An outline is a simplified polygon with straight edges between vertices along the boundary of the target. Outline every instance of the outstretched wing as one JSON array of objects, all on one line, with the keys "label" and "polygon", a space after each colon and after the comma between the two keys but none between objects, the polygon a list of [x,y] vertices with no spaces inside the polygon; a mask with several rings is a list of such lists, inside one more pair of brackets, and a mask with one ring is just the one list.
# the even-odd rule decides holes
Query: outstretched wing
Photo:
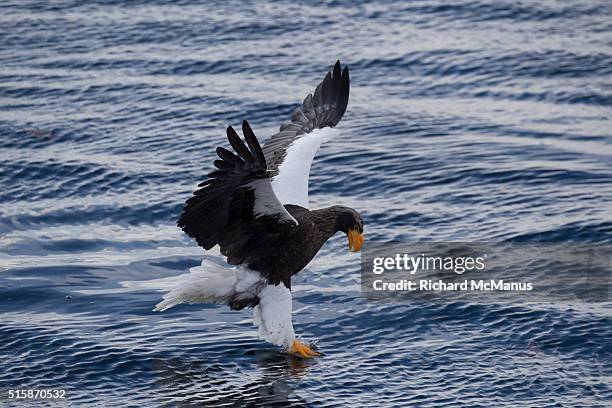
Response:
[{"label": "outstretched wing", "polygon": [[278,132],[265,143],[263,150],[270,171],[273,175],[272,186],[281,204],[293,204],[308,208],[308,182],[311,163],[321,144],[332,139],[336,132],[330,128],[336,126],[346,110],[348,102],[350,85],[348,66],[342,70],[338,60],[332,72],[328,72],[324,79],[316,88],[313,94],[309,94],[304,100],[302,104],[293,111],[290,122],[283,124]]},{"label": "outstretched wing", "polygon": [[258,141],[248,123],[244,121],[242,127],[246,145],[230,125],[227,129],[227,137],[237,155],[222,147],[216,148],[220,160],[213,161],[218,170],[212,172],[187,201],[178,222],[178,226],[201,246],[207,250],[218,244],[223,255],[227,256],[228,264],[241,264],[253,250],[263,245],[274,246],[283,233],[297,225],[297,221],[287,212],[274,193],[264,155]]}]

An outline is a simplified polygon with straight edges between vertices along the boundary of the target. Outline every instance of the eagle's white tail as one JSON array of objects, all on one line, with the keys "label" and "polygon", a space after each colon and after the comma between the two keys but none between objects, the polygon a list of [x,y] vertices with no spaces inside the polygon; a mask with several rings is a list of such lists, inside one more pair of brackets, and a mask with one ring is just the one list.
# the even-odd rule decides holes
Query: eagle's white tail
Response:
[{"label": "eagle's white tail", "polygon": [[255,297],[265,283],[265,281],[259,273],[243,268],[217,264],[213,262],[208,262],[200,266],[191,268],[189,274],[185,274],[174,289],[164,295],[163,300],[156,305],[154,311],[163,311],[181,303],[215,303],[219,304],[227,303],[231,300],[247,299]]}]

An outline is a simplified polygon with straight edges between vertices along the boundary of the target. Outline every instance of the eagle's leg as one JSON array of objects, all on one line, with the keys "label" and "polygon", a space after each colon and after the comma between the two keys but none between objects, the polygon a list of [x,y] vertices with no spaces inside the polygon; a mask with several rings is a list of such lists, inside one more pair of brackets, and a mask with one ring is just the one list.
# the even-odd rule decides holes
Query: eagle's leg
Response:
[{"label": "eagle's leg", "polygon": [[303,343],[296,339],[294,339],[291,345],[288,350],[288,353],[297,356],[304,358],[310,358],[320,356],[320,353],[313,350],[307,345]]}]

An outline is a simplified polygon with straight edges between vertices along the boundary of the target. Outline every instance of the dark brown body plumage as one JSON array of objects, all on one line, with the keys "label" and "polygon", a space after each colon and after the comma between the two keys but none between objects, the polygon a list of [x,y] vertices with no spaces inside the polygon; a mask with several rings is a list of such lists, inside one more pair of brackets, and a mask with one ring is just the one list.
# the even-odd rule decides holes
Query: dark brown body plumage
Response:
[{"label": "dark brown body plumage", "polygon": [[277,245],[261,248],[255,253],[246,259],[245,262],[249,268],[259,271],[267,277],[270,283],[277,284],[281,281],[290,289],[291,276],[302,270],[316,255],[325,242],[338,231],[336,227],[336,218],[337,212],[334,207],[313,211],[294,205],[286,205],[285,207],[292,216],[298,221],[298,225],[284,233],[277,242]]},{"label": "dark brown body plumage", "polygon": [[[291,290],[291,277],[305,268],[316,255],[326,241],[339,231],[346,232],[351,228],[363,229],[361,218],[357,212],[347,207],[335,206],[312,211],[296,205],[284,205],[288,212],[298,221],[298,225],[284,232],[274,244],[258,248],[240,262],[265,276],[270,284],[283,284]],[[259,302],[259,298],[247,299],[243,298],[239,301],[230,301],[231,309],[241,309],[245,307],[254,307]]]}]

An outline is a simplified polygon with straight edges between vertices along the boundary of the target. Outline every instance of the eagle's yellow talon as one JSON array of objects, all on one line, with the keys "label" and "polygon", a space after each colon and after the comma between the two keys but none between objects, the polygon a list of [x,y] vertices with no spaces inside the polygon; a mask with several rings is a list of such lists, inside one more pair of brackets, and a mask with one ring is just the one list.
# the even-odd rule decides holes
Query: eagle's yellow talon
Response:
[{"label": "eagle's yellow talon", "polygon": [[296,339],[288,349],[288,353],[297,356],[304,358],[310,358],[320,356],[320,353],[313,350],[310,347]]}]

